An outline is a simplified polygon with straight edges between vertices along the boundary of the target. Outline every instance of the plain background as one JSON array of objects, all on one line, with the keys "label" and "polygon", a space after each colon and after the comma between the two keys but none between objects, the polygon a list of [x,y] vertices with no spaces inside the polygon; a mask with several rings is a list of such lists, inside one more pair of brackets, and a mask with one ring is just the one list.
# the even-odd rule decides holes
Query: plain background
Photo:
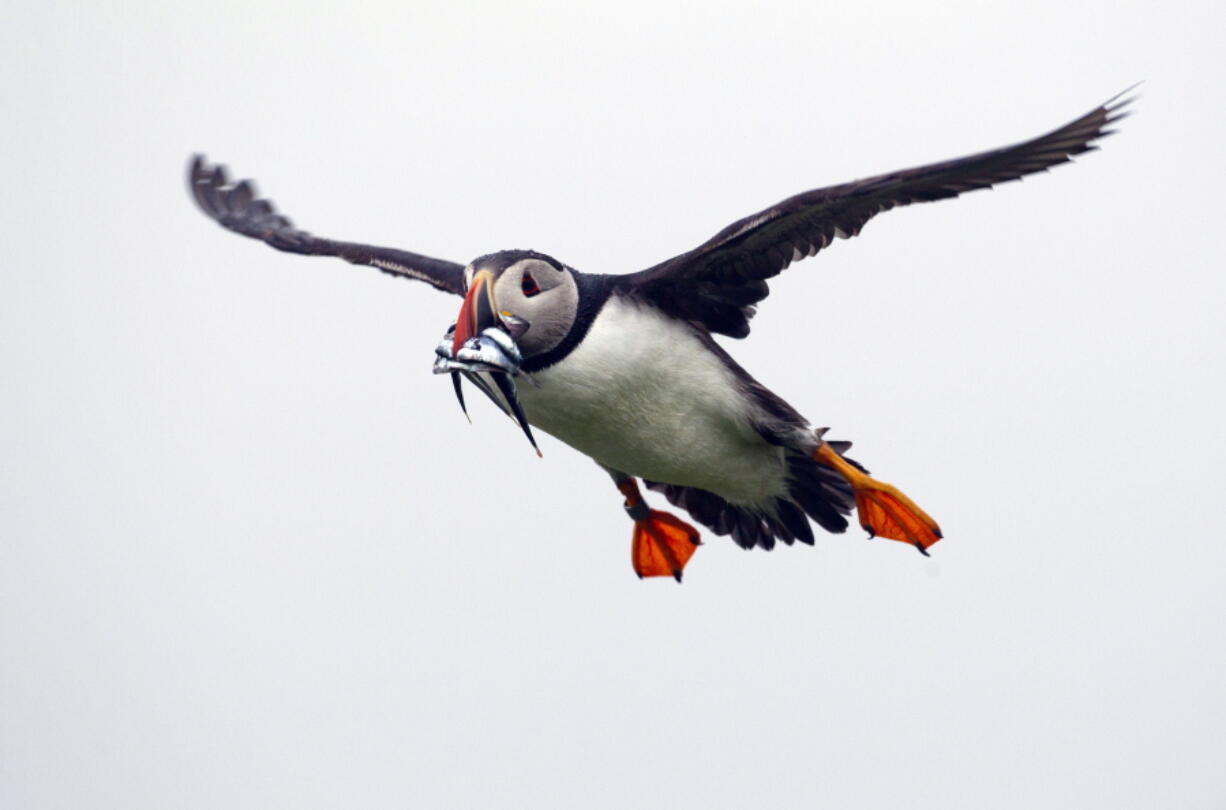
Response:
[{"label": "plain background", "polygon": [[[1226,545],[1222,527],[1223,324],[1220,5],[1030,2],[1007,7],[970,2],[737,4],[393,3],[15,4],[0,35],[3,266],[0,297],[0,806],[7,808],[643,807],[1226,808]],[[947,535],[931,559],[857,531],[763,554],[712,537],[677,584],[635,579],[628,561],[630,526],[605,475],[589,461],[547,436],[538,461],[516,429],[474,394],[471,428],[430,366],[433,347],[460,301],[344,262],[287,256],[221,231],[192,208],[182,180],[189,153],[199,150],[252,178],[301,226],[329,236],[389,244],[465,262],[490,250],[531,246],[592,272],[632,272],[697,244],[732,220],[800,190],[1015,142],[1054,128],[1141,79],[1137,112],[1099,152],[1020,184],[889,213],[776,281],[747,341],[728,343],[743,364],[939,518]]]}]

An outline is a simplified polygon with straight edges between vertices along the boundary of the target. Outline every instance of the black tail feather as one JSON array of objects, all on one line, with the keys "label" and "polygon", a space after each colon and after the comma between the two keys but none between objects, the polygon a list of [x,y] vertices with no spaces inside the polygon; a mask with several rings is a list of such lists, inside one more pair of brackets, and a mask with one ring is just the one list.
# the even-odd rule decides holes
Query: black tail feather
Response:
[{"label": "black tail feather", "polygon": [[843,533],[849,524],[846,518],[854,506],[854,497],[850,485],[833,469],[797,453],[788,458],[791,483],[789,493],[793,501],[799,505],[812,520],[828,531],[834,533]]},{"label": "black tail feather", "polygon": [[[854,506],[854,497],[850,485],[834,470],[796,452],[788,455],[789,488],[788,496],[774,500],[772,514],[765,514],[753,508],[730,503],[720,496],[706,490],[645,480],[647,488],[663,493],[670,503],[687,511],[691,517],[719,536],[730,536],[740,547],[772,549],[777,540],[789,545],[797,541],[813,546],[815,539],[808,520],[814,521],[828,532],[843,533],[849,525],[847,518]],[[850,445],[844,443],[831,443],[840,453]],[[858,468],[863,469],[857,462],[847,459]]]},{"label": "black tail feather", "polygon": [[803,543],[814,546],[815,539],[807,517],[802,509],[790,500],[776,499],[775,506],[780,523],[787,527],[794,536]]}]

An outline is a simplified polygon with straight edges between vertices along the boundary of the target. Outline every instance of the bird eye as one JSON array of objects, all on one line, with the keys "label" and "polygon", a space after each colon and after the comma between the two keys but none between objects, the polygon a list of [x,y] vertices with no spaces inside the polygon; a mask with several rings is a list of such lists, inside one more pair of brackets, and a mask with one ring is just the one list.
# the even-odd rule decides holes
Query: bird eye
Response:
[{"label": "bird eye", "polygon": [[531,297],[540,293],[541,291],[531,273],[525,272],[522,277],[521,282],[521,291],[525,297]]}]

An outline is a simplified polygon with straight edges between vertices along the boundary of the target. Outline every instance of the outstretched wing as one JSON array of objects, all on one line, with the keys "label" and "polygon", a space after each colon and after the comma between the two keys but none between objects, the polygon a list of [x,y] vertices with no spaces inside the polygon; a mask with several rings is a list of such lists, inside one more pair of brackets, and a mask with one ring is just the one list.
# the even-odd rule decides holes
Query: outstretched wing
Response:
[{"label": "outstretched wing", "polygon": [[277,213],[271,201],[258,198],[254,185],[249,179],[232,184],[228,179],[225,168],[220,165],[210,166],[200,154],[191,160],[188,177],[190,191],[202,211],[224,227],[234,232],[260,240],[279,250],[306,255],[338,256],[351,263],[372,266],[389,274],[423,281],[439,289],[459,295],[464,294],[463,265],[396,249],[324,239],[295,228],[288,218]]},{"label": "outstretched wing", "polygon": [[1046,135],[1014,145],[965,157],[805,192],[731,224],[701,246],[646,270],[615,279],[619,290],[643,297],[670,314],[702,324],[710,331],[738,338],[747,336],[755,304],[769,295],[766,280],[780,273],[793,262],[814,255],[837,237],[856,236],[868,220],[880,212],[899,206],[954,197],[962,193],[1012,181],[1070,160],[1072,156],[1096,149],[1092,142],[1113,132],[1105,127],[1128,114],[1121,109],[1132,100],[1116,97],[1085,115]]}]

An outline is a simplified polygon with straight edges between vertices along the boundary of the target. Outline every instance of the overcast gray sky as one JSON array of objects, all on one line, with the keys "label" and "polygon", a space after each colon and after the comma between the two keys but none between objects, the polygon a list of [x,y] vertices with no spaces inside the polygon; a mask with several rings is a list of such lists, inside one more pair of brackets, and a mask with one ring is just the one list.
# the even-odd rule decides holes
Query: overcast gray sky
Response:
[{"label": "overcast gray sky", "polygon": [[[1031,3],[562,4],[420,3],[19,4],[0,31],[4,244],[0,299],[0,803],[6,808],[660,807],[1226,808],[1226,538],[1222,529],[1223,361],[1221,12],[1215,4]],[[931,557],[854,532],[764,554],[712,537],[689,565],[686,584],[635,579],[629,561],[630,526],[604,473],[548,436],[538,461],[516,429],[481,400],[467,425],[445,380],[430,375],[431,351],[459,300],[340,261],[287,256],[221,231],[191,207],[181,174],[198,150],[252,178],[303,228],[463,260],[500,248],[536,247],[588,272],[631,272],[696,245],[732,220],[800,190],[1015,142],[1063,124],[1140,79],[1138,110],[1098,152],[1026,182],[888,214],[777,280],[748,341],[725,343],[743,364],[939,519],[947,535]]]}]

